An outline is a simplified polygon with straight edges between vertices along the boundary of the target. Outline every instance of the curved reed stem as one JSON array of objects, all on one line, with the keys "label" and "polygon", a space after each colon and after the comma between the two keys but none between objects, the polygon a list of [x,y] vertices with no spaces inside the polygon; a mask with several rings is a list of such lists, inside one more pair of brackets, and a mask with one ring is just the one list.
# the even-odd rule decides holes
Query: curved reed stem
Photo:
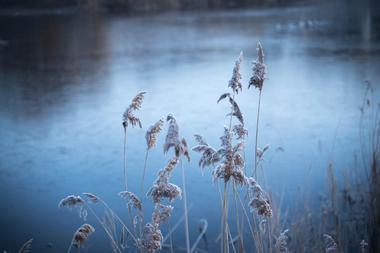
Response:
[{"label": "curved reed stem", "polygon": [[107,228],[95,212],[88,204],[85,204],[86,206],[94,216],[96,219],[100,224],[105,231],[113,245],[115,250],[120,253],[121,253],[121,250],[120,250],[118,245],[114,239],[112,235],[108,230]]},{"label": "curved reed stem", "polygon": [[203,226],[201,231],[198,237],[194,243],[191,249],[191,253],[192,253],[196,250],[198,245],[200,241],[206,233],[208,226],[208,221],[206,219],[202,219],[200,220],[203,224]]},{"label": "curved reed stem", "polygon": [[108,205],[104,200],[98,197],[99,201],[106,207],[113,217],[117,219],[120,223],[126,230],[129,234],[136,244],[136,246],[138,242],[136,238],[133,234],[128,228],[126,225],[121,219]]}]

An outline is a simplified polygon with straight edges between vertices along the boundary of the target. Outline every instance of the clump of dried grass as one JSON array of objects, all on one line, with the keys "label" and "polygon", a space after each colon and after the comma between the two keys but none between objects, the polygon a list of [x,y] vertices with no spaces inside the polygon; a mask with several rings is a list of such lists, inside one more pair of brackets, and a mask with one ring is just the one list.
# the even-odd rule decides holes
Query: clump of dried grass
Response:
[{"label": "clump of dried grass", "polygon": [[95,232],[95,229],[89,224],[83,224],[82,226],[78,228],[78,229],[74,234],[73,238],[72,245],[77,248],[81,248],[88,239],[88,238],[91,234]]}]

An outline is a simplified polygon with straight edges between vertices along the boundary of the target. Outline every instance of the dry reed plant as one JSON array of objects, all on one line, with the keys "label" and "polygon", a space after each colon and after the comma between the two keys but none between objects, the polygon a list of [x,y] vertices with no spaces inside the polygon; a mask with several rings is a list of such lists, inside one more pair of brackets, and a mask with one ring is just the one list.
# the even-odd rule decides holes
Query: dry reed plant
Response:
[{"label": "dry reed plant", "polygon": [[[251,176],[247,176],[245,154],[245,140],[248,135],[243,114],[237,101],[237,95],[243,91],[241,68],[243,61],[243,52],[236,60],[228,86],[231,92],[221,94],[216,102],[226,101],[229,105],[228,125],[224,126],[219,147],[214,149],[199,133],[194,135],[197,145],[191,149],[201,154],[198,165],[203,170],[207,167],[211,167],[213,182],[223,184],[223,192],[220,192],[221,206],[220,253],[247,252],[244,242],[248,241],[254,243],[252,251],[258,253],[278,253],[311,251],[331,253],[340,253],[354,244],[359,252],[379,252],[380,248],[380,184],[379,180],[380,172],[380,104],[374,105],[373,100],[368,97],[373,94],[372,86],[368,84],[361,111],[360,134],[362,148],[361,152],[364,171],[361,175],[345,175],[345,187],[340,187],[331,162],[327,169],[329,190],[327,199],[321,199],[322,209],[316,216],[306,204],[300,207],[303,211],[302,215],[295,214],[291,229],[283,229],[281,225],[280,208],[272,204],[272,196],[264,191],[257,178],[257,169],[269,149],[269,145],[258,148],[260,111],[262,91],[268,67],[264,64],[264,50],[259,42],[257,48],[258,57],[253,63],[253,75],[250,79],[248,87],[253,86],[259,90],[255,137],[254,167]],[[174,154],[165,167],[159,171],[148,192],[144,195],[144,182],[149,151],[156,146],[158,137],[166,121],[162,118],[148,128],[145,135],[146,145],[144,167],[141,184],[141,198],[127,188],[127,164],[126,147],[128,126],[142,128],[141,120],[133,113],[140,109],[146,92],[140,92],[135,96],[123,115],[124,139],[124,170],[125,190],[117,194],[126,201],[130,221],[124,221],[99,197],[92,193],[83,193],[82,196],[70,195],[62,199],[58,204],[59,208],[78,209],[80,218],[86,220],[88,212],[94,216],[110,240],[113,252],[120,253],[125,251],[136,250],[142,253],[153,253],[162,250],[164,246],[173,252],[174,248],[172,241],[168,247],[165,242],[179,225],[182,219],[163,237],[162,226],[169,221],[174,209],[173,201],[183,198],[184,212],[183,217],[186,242],[186,248],[176,246],[176,250],[186,251],[187,253],[202,252],[197,246],[204,237],[208,226],[207,220],[202,219],[199,234],[192,246],[190,242],[185,169],[182,162],[183,157],[190,163],[190,154],[187,141],[181,137],[176,118],[171,113],[166,117],[167,129],[163,151],[165,155],[172,150]],[[96,228],[84,223],[74,234],[67,253],[74,247],[80,251]],[[142,200],[144,196],[150,198],[154,205],[149,222],[144,221],[144,207]],[[170,181],[175,169],[180,164],[182,175],[182,188]],[[32,238],[22,246],[18,253],[29,253],[32,242]],[[92,205],[101,206],[104,210],[104,218],[100,217]],[[230,198],[232,194],[236,217],[229,217],[231,207]],[[232,218],[236,219],[236,232],[232,228]],[[247,235],[245,225],[249,231],[249,240],[244,240]],[[289,239],[294,235],[298,237],[293,241]],[[345,231],[349,231],[351,235],[346,235]],[[248,207],[253,215],[247,212]],[[364,177],[363,181],[357,181]]]},{"label": "dry reed plant", "polygon": [[145,158],[144,163],[143,174],[141,182],[141,194],[143,198],[144,192],[144,184],[148,158],[149,150],[155,147],[156,146],[158,134],[161,132],[164,124],[164,119],[162,118],[154,124],[149,127],[145,135],[147,147],[145,153]]},{"label": "dry reed plant", "polygon": [[130,124],[133,128],[134,126],[138,126],[142,129],[142,124],[140,120],[137,116],[134,115],[134,112],[140,109],[146,92],[139,92],[132,100],[131,104],[129,105],[123,114],[123,118],[122,123],[124,130],[124,176],[125,190],[129,189],[128,188],[127,177],[127,156],[126,152],[127,138],[127,129]]},{"label": "dry reed plant", "polygon": [[[134,193],[127,190],[119,192],[118,195],[126,200],[129,216],[130,214],[130,225],[134,227],[131,230],[124,222],[103,200],[93,193],[83,193],[84,199],[80,196],[70,195],[62,199],[59,203],[59,207],[65,207],[70,208],[78,207],[80,211],[80,218],[86,218],[83,214],[89,210],[103,228],[110,240],[113,252],[119,253],[128,248],[128,237],[131,244],[141,252],[155,252],[161,249],[163,237],[160,226],[170,218],[173,208],[171,205],[164,204],[165,200],[170,203],[186,194],[180,187],[170,182],[170,178],[173,171],[180,161],[182,156],[186,157],[190,162],[190,156],[186,140],[179,138],[179,128],[173,115],[169,114],[167,120],[169,126],[164,147],[165,154],[173,147],[175,155],[168,163],[166,167],[158,172],[158,176],[147,194],[152,200],[155,205],[152,214],[151,221],[145,224],[143,217],[143,206],[140,198]],[[134,98],[124,114],[123,125],[125,129],[125,135],[128,124],[141,126],[141,121],[132,113],[136,110],[140,108],[145,93],[141,92]],[[157,144],[157,137],[165,122],[161,119],[149,128],[146,134],[147,152]],[[186,199],[184,199],[186,240],[187,242],[187,251],[190,252],[190,243],[188,229],[187,211],[188,211]],[[101,204],[104,208],[104,217],[102,220],[89,204]],[[82,238],[82,230],[80,229],[77,234],[78,239]],[[183,170],[183,184],[185,190],[185,175]],[[146,167],[147,153],[146,153],[144,169],[144,176]],[[133,217],[133,210],[135,210],[139,213]],[[120,232],[116,232],[118,228],[121,228]],[[126,169],[126,160],[123,167]],[[140,231],[137,230],[140,223]],[[79,240],[77,245],[81,245]]]},{"label": "dry reed plant", "polygon": [[[187,158],[188,162],[190,162],[190,156],[188,148],[187,142],[183,137],[180,141],[179,132],[179,127],[175,118],[172,114],[169,114],[166,119],[169,125],[164,145],[164,153],[168,152],[170,148],[174,148],[175,156],[178,160],[183,156]],[[182,172],[183,197],[185,224],[186,251],[188,253],[190,253],[190,241],[188,227],[188,211],[187,202],[186,187],[186,183],[185,170],[182,163],[182,159],[180,161]]]},{"label": "dry reed plant", "polygon": [[258,55],[257,59],[253,62],[253,74],[251,78],[248,87],[249,89],[251,85],[258,89],[259,89],[259,93],[258,106],[256,118],[256,123],[255,152],[254,150],[255,157],[254,170],[253,174],[256,179],[257,177],[257,170],[258,162],[257,158],[258,158],[257,154],[258,146],[258,140],[259,124],[260,114],[261,98],[264,81],[266,79],[267,69],[266,65],[264,63],[264,52],[260,42],[258,42],[257,47]]},{"label": "dry reed plant", "polygon": [[[242,201],[237,190],[236,186],[246,186],[249,194],[249,204],[251,208],[257,210],[258,216],[269,217],[272,215],[272,211],[269,200],[263,190],[256,182],[255,178],[248,178],[245,174],[245,159],[243,153],[245,147],[244,140],[248,133],[244,126],[245,125],[243,114],[235,98],[238,93],[242,91],[242,86],[241,82],[242,76],[240,72],[241,66],[243,59],[243,55],[241,52],[233,69],[232,77],[229,82],[228,87],[232,89],[232,93],[224,93],[218,98],[217,102],[227,99],[231,107],[231,111],[227,115],[229,118],[229,125],[224,127],[224,133],[220,138],[221,144],[218,149],[211,147],[201,135],[196,134],[195,139],[198,144],[192,150],[201,153],[201,157],[199,161],[199,165],[202,169],[206,167],[213,167],[213,180],[221,179],[224,184],[224,190],[221,201],[222,210],[221,221],[221,240],[220,251],[224,253],[230,251],[230,244],[235,252],[228,221],[229,220],[228,213],[229,208],[228,197],[229,184],[231,181],[235,203],[236,218],[238,250],[244,252],[244,247],[242,227],[240,221],[238,203],[242,208],[247,222],[250,223],[250,219],[245,209],[245,205]],[[262,48],[258,43],[258,59],[254,66],[254,77],[252,77],[249,86],[253,85],[259,89],[261,94],[262,87],[266,72],[264,62],[264,56]],[[259,150],[257,146],[258,130],[256,129],[255,165],[254,174],[256,176],[257,157],[262,158],[264,153],[269,147]],[[249,225],[252,236],[256,244],[262,244],[261,240],[253,230],[252,226]],[[233,126],[233,119],[238,120]],[[257,121],[258,126],[258,116]]]}]

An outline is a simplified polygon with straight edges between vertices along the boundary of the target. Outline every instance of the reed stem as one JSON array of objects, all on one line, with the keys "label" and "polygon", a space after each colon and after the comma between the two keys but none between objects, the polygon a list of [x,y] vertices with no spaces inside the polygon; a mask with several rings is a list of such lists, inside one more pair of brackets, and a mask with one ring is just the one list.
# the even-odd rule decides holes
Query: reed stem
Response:
[{"label": "reed stem", "polygon": [[128,128],[124,127],[124,178],[125,188],[126,192],[128,188],[127,179],[127,162],[126,151],[127,135],[127,129]]},{"label": "reed stem", "polygon": [[144,196],[144,185],[146,170],[147,166],[147,162],[149,150],[147,147],[145,154],[144,166],[143,170],[143,174],[141,184],[141,202]]},{"label": "reed stem", "polygon": [[190,243],[189,234],[188,217],[187,199],[186,190],[186,186],[185,182],[186,180],[185,175],[185,171],[181,160],[180,162],[182,171],[183,195],[184,204],[185,218],[185,227],[186,245],[186,249],[187,253],[190,253]]},{"label": "reed stem", "polygon": [[255,146],[254,154],[255,156],[254,173],[254,177],[257,181],[257,166],[258,164],[257,159],[257,155],[258,139],[259,123],[260,115],[261,97],[262,90],[260,88],[259,95],[258,108],[257,112],[256,129]]}]

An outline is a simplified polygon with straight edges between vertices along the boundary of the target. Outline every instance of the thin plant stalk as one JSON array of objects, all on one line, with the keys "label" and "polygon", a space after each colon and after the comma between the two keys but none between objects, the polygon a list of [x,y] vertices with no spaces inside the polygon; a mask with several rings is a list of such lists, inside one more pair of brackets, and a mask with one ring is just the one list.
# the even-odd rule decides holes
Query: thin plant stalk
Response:
[{"label": "thin plant stalk", "polygon": [[125,188],[126,192],[128,188],[127,177],[127,162],[126,151],[127,135],[127,129],[125,126],[124,131],[124,178]]},{"label": "thin plant stalk", "polygon": [[107,228],[95,212],[87,203],[86,205],[87,207],[97,220],[105,231],[117,251],[117,252],[121,253],[121,251],[118,246],[118,245],[114,239],[112,235],[108,230]]},{"label": "thin plant stalk", "polygon": [[112,210],[104,200],[98,197],[99,200],[106,208],[111,214],[113,217],[117,219],[120,223],[126,230],[129,234],[136,244],[138,243],[136,242],[138,242],[136,238],[119,216]]},{"label": "thin plant stalk", "polygon": [[222,207],[222,222],[221,220],[222,225],[222,229],[221,248],[221,252],[226,253],[230,252],[229,251],[229,244],[228,225],[228,191],[227,187],[228,185],[226,181],[224,184],[223,202]]},{"label": "thin plant stalk", "polygon": [[180,162],[182,171],[183,194],[183,198],[185,215],[185,227],[186,245],[186,249],[187,253],[190,253],[190,245],[189,232],[188,217],[187,213],[188,213],[187,203],[186,186],[185,182],[186,180],[185,175],[185,171],[181,160]]},{"label": "thin plant stalk", "polygon": [[143,173],[141,183],[141,201],[142,201],[144,194],[144,184],[146,171],[147,165],[148,156],[149,152],[149,149],[147,148],[145,153],[145,157],[144,164]]},{"label": "thin plant stalk", "polygon": [[[173,233],[169,233],[170,248],[170,252],[173,253],[174,253],[173,247],[172,234]],[[169,224],[169,231],[170,231],[172,230],[170,218],[168,222]]]},{"label": "thin plant stalk", "polygon": [[254,173],[254,177],[257,181],[257,166],[258,164],[257,159],[257,155],[258,139],[259,125],[260,113],[261,99],[261,95],[262,91],[260,88],[259,95],[258,108],[257,112],[256,127],[255,148],[254,152],[255,156]]},{"label": "thin plant stalk", "polygon": [[238,206],[237,203],[237,196],[239,193],[237,192],[236,185],[234,182],[233,184],[234,200],[235,204],[236,220],[238,236],[238,241],[239,251],[242,248],[244,248],[244,244],[242,234],[242,230],[240,225],[239,212]]}]

